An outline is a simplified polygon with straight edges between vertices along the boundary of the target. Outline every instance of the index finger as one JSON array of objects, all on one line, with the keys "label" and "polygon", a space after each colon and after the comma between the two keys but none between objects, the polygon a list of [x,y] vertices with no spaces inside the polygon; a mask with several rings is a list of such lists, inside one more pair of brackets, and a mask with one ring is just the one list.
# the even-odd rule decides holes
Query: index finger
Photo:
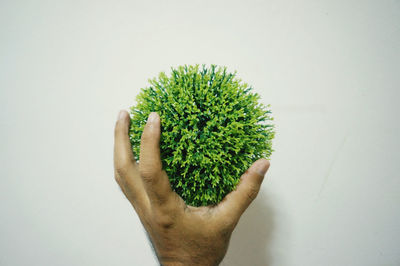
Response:
[{"label": "index finger", "polygon": [[160,137],[161,133],[160,118],[158,114],[153,112],[149,115],[147,123],[143,131],[141,138],[139,169],[144,182],[144,185],[148,194],[150,201],[158,205],[162,205],[172,198],[173,193],[171,188],[167,174],[162,169],[162,164],[160,154]]}]

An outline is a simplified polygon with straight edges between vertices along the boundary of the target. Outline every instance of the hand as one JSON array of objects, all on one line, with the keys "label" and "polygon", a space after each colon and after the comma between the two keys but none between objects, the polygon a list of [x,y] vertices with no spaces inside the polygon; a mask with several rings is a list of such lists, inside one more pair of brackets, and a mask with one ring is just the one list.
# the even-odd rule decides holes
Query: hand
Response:
[{"label": "hand", "polygon": [[256,198],[265,174],[269,167],[269,161],[262,159],[256,161],[241,177],[240,182],[235,190],[230,193],[216,206],[196,207],[186,205],[180,196],[172,191],[167,174],[162,169],[159,146],[160,138],[160,118],[157,113],[151,113],[141,137],[140,158],[139,164],[135,161],[128,135],[130,120],[129,114],[125,111],[121,111],[115,128],[114,159],[115,178],[124,194],[133,206],[148,234],[161,265],[218,265],[226,254],[231,234],[237,224],[240,217],[252,201]]}]

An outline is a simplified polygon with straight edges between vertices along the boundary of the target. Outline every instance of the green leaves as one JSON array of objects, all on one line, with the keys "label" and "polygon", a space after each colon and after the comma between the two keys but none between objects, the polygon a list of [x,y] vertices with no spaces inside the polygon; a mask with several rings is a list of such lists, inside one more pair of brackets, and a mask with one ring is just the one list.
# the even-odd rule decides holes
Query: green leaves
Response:
[{"label": "green leaves", "polygon": [[189,205],[196,206],[216,204],[238,184],[240,177],[254,161],[260,158],[269,158],[272,152],[272,140],[274,136],[274,127],[271,122],[269,106],[258,103],[259,95],[251,92],[253,88],[236,77],[236,72],[227,74],[226,67],[219,67],[212,65],[208,68],[204,65],[186,65],[171,69],[171,75],[168,76],[162,71],[157,78],[149,79],[150,86],[142,89],[136,100],[137,104],[131,108],[131,116],[130,139],[135,156],[139,159],[140,153],[140,139],[149,114],[154,111],[160,115],[161,121],[161,138],[160,145],[163,167],[169,177],[172,187],[185,201]]}]

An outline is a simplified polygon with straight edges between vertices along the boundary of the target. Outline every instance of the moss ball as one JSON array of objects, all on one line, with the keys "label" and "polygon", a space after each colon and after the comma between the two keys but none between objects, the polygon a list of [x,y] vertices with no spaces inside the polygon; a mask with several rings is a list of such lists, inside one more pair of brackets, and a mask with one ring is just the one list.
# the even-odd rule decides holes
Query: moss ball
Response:
[{"label": "moss ball", "polygon": [[161,130],[160,149],[163,168],[168,175],[172,188],[188,205],[195,206],[214,205],[221,201],[228,193],[235,189],[242,175],[254,161],[260,158],[269,158],[273,150],[271,146],[274,135],[274,127],[271,123],[272,118],[270,114],[269,105],[264,105],[258,102],[260,98],[257,93],[252,92],[253,88],[236,77],[236,72],[228,73],[226,67],[198,65],[185,65],[172,68],[169,76],[162,71],[157,78],[149,79],[150,86],[141,89],[140,93],[137,97],[137,104],[131,108],[131,125],[129,133],[133,151],[138,161],[140,154],[140,138],[150,112],[156,112],[160,115],[161,123]]}]

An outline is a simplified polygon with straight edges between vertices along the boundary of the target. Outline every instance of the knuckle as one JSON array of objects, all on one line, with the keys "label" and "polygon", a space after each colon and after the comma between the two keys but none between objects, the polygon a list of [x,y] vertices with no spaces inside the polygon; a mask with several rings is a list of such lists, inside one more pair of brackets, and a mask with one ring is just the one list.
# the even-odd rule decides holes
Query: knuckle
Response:
[{"label": "knuckle", "polygon": [[115,170],[116,174],[115,176],[119,176],[120,179],[121,177],[121,179],[125,177],[128,173],[128,164],[123,162],[120,162],[119,164],[115,166]]},{"label": "knuckle", "polygon": [[164,229],[168,229],[172,228],[175,223],[175,220],[176,216],[172,213],[158,212],[153,216],[154,222],[159,228]]},{"label": "knuckle", "polygon": [[168,197],[169,196],[158,193],[154,193],[152,200],[153,203],[162,211],[166,213],[167,213],[174,210],[174,208],[172,207]]},{"label": "knuckle", "polygon": [[139,172],[144,181],[149,182],[151,182],[154,178],[154,171],[150,169],[146,169],[140,168]]},{"label": "knuckle", "polygon": [[123,175],[122,175],[116,170],[114,174],[114,178],[116,182],[124,193],[125,193],[124,189],[123,189],[126,185],[126,181]]},{"label": "knuckle", "polygon": [[150,163],[142,162],[139,166],[139,172],[141,176],[146,182],[150,182],[154,180],[157,177],[158,173],[154,164]]},{"label": "knuckle", "polygon": [[260,188],[258,187],[260,186],[253,185],[249,185],[246,192],[246,197],[251,201],[253,201],[257,196]]}]

